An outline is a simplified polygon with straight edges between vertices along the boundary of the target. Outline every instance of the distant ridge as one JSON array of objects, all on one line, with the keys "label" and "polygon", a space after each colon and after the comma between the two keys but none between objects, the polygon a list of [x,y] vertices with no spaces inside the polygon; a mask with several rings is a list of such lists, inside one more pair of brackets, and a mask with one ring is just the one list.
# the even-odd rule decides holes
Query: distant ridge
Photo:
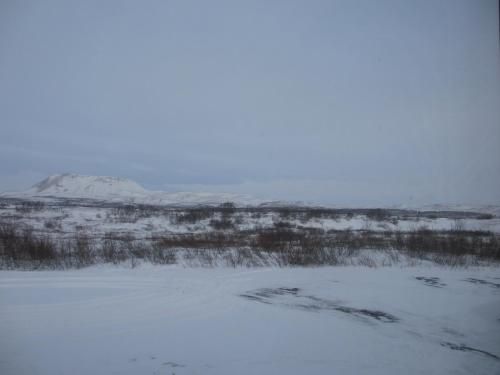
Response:
[{"label": "distant ridge", "polygon": [[36,194],[43,195],[94,196],[119,195],[124,195],[147,194],[146,190],[134,181],[123,178],[107,176],[86,176],[71,174],[63,174],[50,176],[33,186],[32,190],[34,189]]},{"label": "distant ridge", "polygon": [[279,200],[263,200],[248,195],[232,193],[190,192],[171,192],[147,190],[135,181],[125,178],[109,176],[90,176],[66,173],[48,176],[25,191],[0,193],[0,197],[9,198],[36,199],[70,198],[75,199],[82,198],[115,202],[160,205],[180,205],[184,206],[203,205],[216,205],[227,202],[232,202],[238,206],[256,206],[272,208],[285,207],[334,208],[376,208],[430,211],[465,211],[485,213],[500,217],[500,205],[493,204],[489,205],[439,204],[419,205],[393,205],[384,207],[376,206],[355,206],[318,204],[310,202]]},{"label": "distant ridge", "polygon": [[218,204],[226,202],[233,202],[238,205],[251,205],[263,203],[261,201],[246,195],[227,193],[183,192],[174,192],[152,191],[146,189],[134,181],[125,178],[108,176],[89,176],[74,174],[52,175],[37,183],[31,188],[25,191],[0,194],[5,197],[34,198],[82,198],[148,204]]}]

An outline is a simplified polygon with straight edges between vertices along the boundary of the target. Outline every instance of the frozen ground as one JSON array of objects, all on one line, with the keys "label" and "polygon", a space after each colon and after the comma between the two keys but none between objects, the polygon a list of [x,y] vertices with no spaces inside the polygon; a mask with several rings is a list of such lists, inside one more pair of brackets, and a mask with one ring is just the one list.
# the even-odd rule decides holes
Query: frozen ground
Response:
[{"label": "frozen ground", "polygon": [[[358,213],[320,216],[296,215],[284,218],[279,212],[279,208],[307,208],[300,203],[297,207],[293,202],[265,201],[239,194],[217,193],[163,192],[147,190],[135,182],[127,179],[107,176],[86,176],[66,174],[50,176],[27,190],[22,192],[0,193],[0,223],[14,223],[32,228],[38,233],[44,235],[73,236],[76,231],[85,231],[94,237],[101,237],[107,232],[131,235],[138,239],[171,234],[198,233],[209,231],[211,220],[218,217],[204,217],[194,221],[177,222],[174,211],[168,211],[169,207],[195,208],[199,205],[216,206],[225,202],[232,202],[241,208],[253,207],[253,212],[241,210],[232,215],[233,227],[238,230],[252,230],[262,227],[272,227],[275,223],[286,222],[296,228],[303,227],[337,231],[341,230],[366,231],[412,231],[424,228],[437,231],[455,229],[500,233],[500,205],[482,206],[457,206],[435,205],[413,208],[418,211],[434,211],[438,216],[412,215],[404,212],[383,218],[370,217]],[[150,204],[149,210],[139,210],[137,206],[127,213],[122,210],[128,204]],[[44,202],[43,208],[24,210],[22,205],[29,202]],[[473,213],[488,214],[488,219],[481,218]]]},{"label": "frozen ground", "polygon": [[134,269],[105,266],[69,271],[34,272],[0,271],[0,373],[4,375],[19,374],[231,374],[500,374],[500,270],[496,268],[453,269],[433,267],[377,268],[352,267],[232,269],[226,268],[207,269],[144,265]]},{"label": "frozen ground", "polygon": [[[105,207],[68,206],[64,205],[47,206],[40,210],[28,212],[20,212],[12,202],[0,207],[0,223],[15,223],[33,228],[37,233],[61,236],[73,236],[76,231],[83,230],[95,237],[101,237],[106,233],[129,234],[138,239],[171,234],[200,233],[212,230],[210,226],[211,217],[203,219],[191,224],[177,223],[172,220],[174,214],[163,211],[149,212],[143,217],[119,217],[113,208]],[[293,227],[315,228],[325,230],[350,230],[357,231],[361,230],[380,231],[412,231],[422,228],[433,230],[451,230],[456,229],[457,225],[466,230],[479,230],[500,233],[500,215],[487,220],[471,218],[457,220],[452,218],[414,218],[394,220],[377,220],[368,218],[364,215],[355,215],[351,217],[342,215],[335,219],[329,218],[310,218],[306,220],[290,219],[283,219],[277,211],[260,213],[257,217],[248,212],[238,212],[233,217],[235,229],[240,230],[254,230],[258,228],[268,228],[282,221],[289,223]]]}]

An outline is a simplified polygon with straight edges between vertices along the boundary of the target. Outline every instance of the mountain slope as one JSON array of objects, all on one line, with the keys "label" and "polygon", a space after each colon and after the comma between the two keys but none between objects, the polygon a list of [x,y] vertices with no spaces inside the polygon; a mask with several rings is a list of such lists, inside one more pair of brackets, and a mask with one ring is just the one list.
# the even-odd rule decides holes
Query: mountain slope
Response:
[{"label": "mountain slope", "polygon": [[36,184],[32,188],[22,192],[3,193],[4,197],[63,198],[82,198],[148,204],[217,204],[230,201],[241,205],[250,204],[257,204],[261,202],[245,195],[226,193],[180,192],[149,191],[130,179],[106,176],[86,176],[71,174],[63,174],[50,176]]},{"label": "mountain slope", "polygon": [[67,174],[50,176],[36,184],[29,191],[33,192],[33,195],[46,196],[94,197],[133,196],[140,195],[146,195],[148,192],[138,184],[130,180],[121,178],[105,176],[86,176]]}]

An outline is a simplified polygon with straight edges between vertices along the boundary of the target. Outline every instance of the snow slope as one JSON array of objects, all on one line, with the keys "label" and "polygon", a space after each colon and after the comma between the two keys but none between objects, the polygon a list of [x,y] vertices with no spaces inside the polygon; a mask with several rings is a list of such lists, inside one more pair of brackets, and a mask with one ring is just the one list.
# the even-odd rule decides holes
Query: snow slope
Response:
[{"label": "snow slope", "polygon": [[69,271],[28,272],[0,271],[0,371],[3,375],[102,374],[197,374],[210,375],[281,374],[285,375],[322,374],[368,374],[485,375],[500,373],[500,325],[498,320],[500,284],[499,268],[451,269],[435,267],[377,268],[351,267],[235,269],[190,269],[172,266],[157,267],[143,266],[133,269],[112,268],[108,266]]},{"label": "snow slope", "polygon": [[32,188],[22,192],[12,192],[0,194],[5,197],[34,198],[82,198],[121,202],[128,202],[150,204],[218,204],[230,201],[241,205],[252,204],[259,204],[261,201],[246,195],[226,193],[175,192],[149,191],[133,181],[124,178],[105,176],[87,176],[71,174],[63,174],[50,176],[36,184]]},{"label": "snow slope", "polygon": [[85,176],[68,174],[50,176],[33,186],[27,193],[32,195],[47,196],[91,197],[96,197],[135,196],[147,195],[148,192],[138,184],[130,180],[118,177],[100,176]]}]

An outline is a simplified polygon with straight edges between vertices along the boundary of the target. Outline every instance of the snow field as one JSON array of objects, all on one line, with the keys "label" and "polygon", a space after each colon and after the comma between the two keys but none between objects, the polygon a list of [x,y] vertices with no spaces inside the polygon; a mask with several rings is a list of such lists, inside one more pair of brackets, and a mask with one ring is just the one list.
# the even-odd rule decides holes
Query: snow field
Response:
[{"label": "snow field", "polygon": [[[498,268],[447,269],[432,266],[379,268],[347,267],[236,269],[222,268],[208,269],[143,265],[134,269],[106,266],[98,266],[80,270],[36,272],[0,271],[0,369],[2,374],[261,374],[402,374],[494,374],[500,372],[500,272]],[[376,314],[383,313],[395,317],[393,322]]]}]

